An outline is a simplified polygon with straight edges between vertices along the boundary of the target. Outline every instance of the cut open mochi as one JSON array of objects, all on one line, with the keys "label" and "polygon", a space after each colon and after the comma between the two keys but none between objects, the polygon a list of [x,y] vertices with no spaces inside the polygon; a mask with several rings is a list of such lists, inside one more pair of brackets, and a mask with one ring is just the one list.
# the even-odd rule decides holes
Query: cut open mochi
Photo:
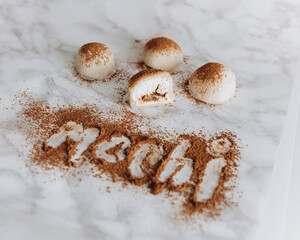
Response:
[{"label": "cut open mochi", "polygon": [[136,109],[146,107],[151,107],[169,103],[175,100],[175,96],[173,90],[173,81],[171,76],[168,72],[160,70],[152,69],[147,69],[136,74],[130,79],[128,85],[129,97],[129,101],[131,108]]}]

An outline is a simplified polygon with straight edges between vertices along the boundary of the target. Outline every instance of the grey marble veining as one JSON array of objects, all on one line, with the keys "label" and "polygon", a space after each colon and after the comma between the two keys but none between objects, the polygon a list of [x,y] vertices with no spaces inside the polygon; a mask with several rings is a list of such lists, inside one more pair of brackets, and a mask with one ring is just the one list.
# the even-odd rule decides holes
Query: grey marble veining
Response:
[{"label": "grey marble veining", "polygon": [[[0,102],[1,106],[0,129],[0,239],[181,239],[255,239],[259,226],[282,128],[293,81],[297,76],[300,51],[300,7],[297,1],[240,1],[236,0],[224,1],[116,1],[48,1],[17,0],[0,2]],[[152,127],[165,126],[191,132],[200,127],[195,120],[201,115],[201,125],[211,132],[229,129],[236,132],[242,140],[242,160],[240,168],[240,189],[243,193],[239,207],[226,211],[222,218],[213,222],[206,222],[200,217],[191,222],[174,223],[171,219],[174,212],[173,206],[163,194],[156,196],[149,194],[145,188],[130,187],[123,189],[121,184],[93,178],[87,174],[79,173],[75,177],[70,174],[60,179],[60,172],[51,171],[33,175],[30,161],[24,157],[28,149],[18,144],[25,141],[25,137],[18,133],[12,126],[17,106],[14,111],[2,108],[12,104],[11,100],[16,92],[28,89],[35,99],[41,99],[53,104],[57,102],[72,103],[80,98],[82,102],[95,102],[99,99],[113,102],[113,97],[96,84],[92,87],[78,84],[72,73],[75,53],[83,43],[96,41],[108,44],[120,63],[141,60],[142,45],[147,39],[163,35],[174,39],[182,48],[185,55],[190,56],[189,64],[179,67],[188,75],[207,61],[218,61],[232,68],[237,75],[238,89],[235,99],[223,107],[213,110],[209,108],[199,109],[181,96],[177,99],[178,105],[172,107],[171,116],[181,116],[171,123],[166,117],[152,123]],[[149,111],[142,113],[150,116],[164,112],[163,108],[156,113]],[[175,84],[179,84],[180,79],[174,78]],[[105,190],[109,185],[111,193]],[[141,39],[140,45],[134,42]],[[189,113],[184,112],[186,105]],[[181,128],[181,121],[186,125]],[[107,103],[105,107],[114,106]]]}]

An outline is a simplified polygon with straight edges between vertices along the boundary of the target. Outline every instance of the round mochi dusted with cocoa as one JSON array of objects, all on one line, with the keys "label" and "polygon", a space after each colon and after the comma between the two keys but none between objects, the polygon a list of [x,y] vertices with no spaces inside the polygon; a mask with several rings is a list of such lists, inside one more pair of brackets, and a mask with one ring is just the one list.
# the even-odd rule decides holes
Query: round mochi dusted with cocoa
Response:
[{"label": "round mochi dusted with cocoa", "polygon": [[170,39],[165,37],[160,37],[152,39],[146,43],[143,54],[144,56],[144,63],[148,66],[155,69],[166,70],[170,70],[176,67],[182,62],[183,54],[181,49],[177,43]]},{"label": "round mochi dusted with cocoa", "polygon": [[204,102],[211,104],[221,104],[225,102],[234,96],[236,88],[236,79],[235,75],[233,71],[222,64],[213,62],[211,62],[202,66],[195,71],[189,80],[189,90],[194,97]]},{"label": "round mochi dusted with cocoa", "polygon": [[100,80],[105,78],[112,74],[114,70],[115,66],[114,56],[108,46],[105,45],[105,44],[93,42],[94,43],[88,43],[84,45],[79,49],[78,54],[76,60],[76,69],[81,76],[90,80]]}]

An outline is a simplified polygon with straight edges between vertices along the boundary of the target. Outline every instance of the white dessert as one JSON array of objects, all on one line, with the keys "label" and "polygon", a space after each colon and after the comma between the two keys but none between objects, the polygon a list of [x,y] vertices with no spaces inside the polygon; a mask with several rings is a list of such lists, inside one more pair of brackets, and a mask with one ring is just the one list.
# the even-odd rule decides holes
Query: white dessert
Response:
[{"label": "white dessert", "polygon": [[114,56],[108,46],[104,44],[100,43],[89,43],[84,45],[79,49],[78,54],[76,60],[76,69],[80,75],[84,78],[91,80],[100,80],[105,78],[112,74],[114,70],[115,66]]},{"label": "white dessert", "polygon": [[138,73],[131,78],[128,83],[129,99],[130,106],[134,109],[145,107],[151,107],[169,103],[173,101],[175,97],[173,90],[173,81],[171,75],[167,72],[159,70],[152,69],[148,69]]},{"label": "white dessert", "polygon": [[172,40],[165,37],[159,37],[151,40],[146,43],[143,54],[144,56],[144,63],[148,66],[152,68],[163,70],[170,70],[176,67],[182,62],[183,54],[181,48]]},{"label": "white dessert", "polygon": [[196,70],[189,80],[189,90],[194,97],[200,100],[210,104],[221,104],[225,102],[234,96],[236,88],[236,78],[234,72],[230,69],[219,63],[207,63],[201,67]]}]

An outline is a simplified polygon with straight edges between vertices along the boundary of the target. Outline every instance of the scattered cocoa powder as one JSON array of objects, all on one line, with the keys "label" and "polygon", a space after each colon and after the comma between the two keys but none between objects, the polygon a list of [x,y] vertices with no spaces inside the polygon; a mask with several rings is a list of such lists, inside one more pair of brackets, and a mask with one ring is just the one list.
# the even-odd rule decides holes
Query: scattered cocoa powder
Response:
[{"label": "scattered cocoa powder", "polygon": [[186,64],[188,64],[190,59],[190,57],[188,56],[184,56],[183,58],[183,62]]},{"label": "scattered cocoa powder", "polygon": [[[229,206],[233,204],[225,195],[227,191],[232,191],[236,184],[225,187],[225,184],[235,180],[240,153],[239,148],[236,142],[236,136],[229,131],[215,134],[208,141],[201,132],[188,135],[183,135],[179,137],[187,139],[191,142],[191,146],[184,156],[193,159],[193,173],[190,179],[191,183],[187,183],[175,188],[171,180],[161,183],[157,178],[169,160],[171,152],[177,144],[179,140],[167,141],[150,132],[145,133],[140,131],[135,128],[130,115],[127,115],[123,122],[115,123],[107,120],[107,116],[97,109],[96,105],[70,106],[63,106],[51,107],[43,102],[32,102],[30,106],[21,111],[18,115],[20,122],[19,129],[24,131],[34,141],[33,148],[29,157],[36,164],[42,167],[46,170],[54,168],[60,169],[64,171],[69,168],[80,168],[80,165],[76,165],[69,161],[69,155],[72,148],[75,143],[68,139],[57,148],[45,149],[43,143],[63,125],[69,121],[73,121],[77,123],[82,123],[85,129],[93,127],[99,128],[101,133],[96,141],[90,145],[86,151],[82,154],[83,158],[82,162],[87,161],[94,165],[99,173],[93,175],[100,178],[102,174],[106,174],[111,177],[111,181],[122,181],[125,186],[129,184],[148,186],[150,192],[157,195],[163,191],[176,192],[186,196],[186,201],[183,205],[183,213],[190,215],[194,213],[208,212],[209,216],[214,217],[218,215],[224,207]],[[195,192],[199,182],[201,182],[207,163],[214,158],[207,152],[208,143],[217,137],[229,139],[232,144],[231,149],[223,156],[227,163],[226,167],[223,168],[218,187],[216,189],[212,198],[206,202],[198,203],[195,199]],[[128,167],[133,158],[133,153],[137,150],[136,146],[141,143],[153,143],[159,146],[163,146],[164,153],[162,159],[158,163],[153,166],[145,159],[142,164],[141,168],[145,176],[141,179],[136,178],[131,175]],[[132,145],[125,150],[125,159],[116,163],[110,163],[96,157],[94,150],[95,145],[100,142],[105,140],[109,142],[112,136],[124,136],[129,138]],[[106,153],[114,156],[121,146],[117,145]],[[28,126],[22,125],[24,119]],[[179,167],[176,171],[180,171]]]},{"label": "scattered cocoa powder", "polygon": [[152,68],[148,66],[142,61],[138,61],[140,62],[132,62],[131,65],[133,65],[137,70],[142,71],[147,69],[151,69]]}]

